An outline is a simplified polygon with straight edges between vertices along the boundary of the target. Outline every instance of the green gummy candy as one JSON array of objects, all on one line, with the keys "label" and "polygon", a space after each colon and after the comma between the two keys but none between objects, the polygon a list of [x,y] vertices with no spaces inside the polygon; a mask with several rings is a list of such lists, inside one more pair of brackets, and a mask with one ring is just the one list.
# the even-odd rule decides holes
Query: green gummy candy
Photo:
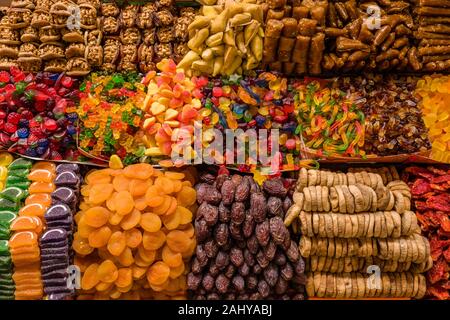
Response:
[{"label": "green gummy candy", "polygon": [[0,240],[9,240],[11,235],[11,233],[9,229],[5,229],[0,227]]},{"label": "green gummy candy", "polygon": [[31,169],[32,165],[32,162],[29,160],[22,158],[18,158],[11,163],[8,168],[8,172],[9,170],[24,169]]},{"label": "green gummy candy", "polygon": [[10,291],[14,292],[15,286],[14,284],[1,284],[0,282],[0,291]]},{"label": "green gummy candy", "polygon": [[24,177],[17,175],[13,174],[9,174],[6,180],[6,181],[7,184],[16,183],[30,182],[29,181],[26,176]]},{"label": "green gummy candy", "polygon": [[12,187],[16,187],[21,189],[26,192],[27,195],[28,189],[31,184],[31,182],[27,181],[28,182],[23,182],[7,183],[6,186],[7,188]]},{"label": "green gummy candy", "polygon": [[15,219],[17,218],[17,214],[15,212],[11,211],[0,211],[0,223],[3,222],[9,223],[8,224],[8,225]]},{"label": "green gummy candy", "polygon": [[12,265],[8,266],[1,266],[0,264],[0,274],[1,274],[3,278],[10,278],[12,279],[13,272]]},{"label": "green gummy candy", "polygon": [[0,197],[1,197],[14,202],[18,202],[24,199],[26,195],[26,191],[25,193],[24,190],[21,189],[16,187],[9,187],[5,189],[0,193]]},{"label": "green gummy candy", "polygon": [[[6,267],[10,267],[12,263],[11,257],[9,256],[0,256],[0,266]],[[0,280],[2,279],[1,277]]]},{"label": "green gummy candy", "polygon": [[13,293],[11,294],[1,294],[0,292],[0,300],[14,300],[15,298]]},{"label": "green gummy candy", "polygon": [[8,210],[17,211],[19,208],[18,204],[12,201],[2,198],[0,200],[0,210]]},{"label": "green gummy candy", "polygon": [[7,240],[0,240],[0,256],[8,256],[10,255],[9,250],[9,245]]},{"label": "green gummy candy", "polygon": [[14,285],[14,283],[13,279],[0,278],[0,284],[7,285]]}]

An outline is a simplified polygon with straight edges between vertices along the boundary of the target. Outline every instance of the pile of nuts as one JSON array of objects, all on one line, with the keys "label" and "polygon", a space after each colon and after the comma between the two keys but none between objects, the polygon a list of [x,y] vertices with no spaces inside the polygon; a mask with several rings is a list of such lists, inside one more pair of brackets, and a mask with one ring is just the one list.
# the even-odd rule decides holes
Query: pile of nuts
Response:
[{"label": "pile of nuts", "polygon": [[[426,289],[425,277],[420,274],[432,268],[432,262],[428,240],[420,235],[420,231],[415,214],[411,210],[411,193],[407,184],[400,180],[394,180],[385,185],[380,174],[357,170],[348,173],[312,170],[302,168],[293,197],[294,204],[289,210],[284,221],[286,226],[292,226],[294,233],[302,233],[299,248],[301,255],[306,258],[307,282],[307,292],[309,297],[346,298],[391,297],[407,297],[422,298]],[[379,282],[372,285],[369,276],[373,267],[381,272]],[[391,172],[391,169],[380,169],[380,172]],[[396,170],[393,176],[398,177]]]},{"label": "pile of nuts", "polygon": [[292,202],[289,196],[292,182],[278,178],[265,181],[262,188],[249,176],[223,174],[216,176],[206,173],[200,177],[202,183],[196,185],[198,208],[195,226],[198,245],[191,266],[191,271],[187,277],[187,285],[193,299],[227,299],[236,300],[283,299],[304,299],[305,291],[304,262],[299,253],[298,246],[283,223],[284,216]]}]

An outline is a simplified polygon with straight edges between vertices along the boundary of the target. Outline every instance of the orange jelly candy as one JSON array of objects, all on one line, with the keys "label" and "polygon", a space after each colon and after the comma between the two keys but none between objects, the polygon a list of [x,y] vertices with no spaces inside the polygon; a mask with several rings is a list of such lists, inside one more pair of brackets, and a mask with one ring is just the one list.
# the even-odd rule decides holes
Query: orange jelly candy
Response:
[{"label": "orange jelly candy", "polygon": [[54,179],[54,174],[51,172],[47,170],[43,169],[36,169],[38,170],[34,170],[28,175],[28,179],[31,181],[36,182],[44,182],[49,183],[53,181]]},{"label": "orange jelly candy", "polygon": [[53,183],[41,182],[33,182],[30,186],[28,190],[30,194],[41,193],[52,193],[55,189],[56,188],[54,184]]},{"label": "orange jelly candy", "polygon": [[32,166],[31,171],[40,170],[46,170],[52,173],[55,173],[56,167],[55,163],[43,161],[38,161],[40,162],[37,162]]},{"label": "orange jelly candy", "polygon": [[27,216],[20,216],[14,220],[11,224],[10,229],[13,231],[33,231],[37,233],[38,235],[41,232],[43,227],[42,222],[39,218],[35,217]]},{"label": "orange jelly candy", "polygon": [[29,204],[23,207],[19,210],[19,216],[35,216],[43,218],[47,208],[41,204],[39,203],[31,203],[33,204]]},{"label": "orange jelly candy", "polygon": [[36,203],[42,204],[43,206],[48,207],[50,206],[52,202],[51,195],[47,193],[36,193],[27,197],[25,201],[25,205]]}]

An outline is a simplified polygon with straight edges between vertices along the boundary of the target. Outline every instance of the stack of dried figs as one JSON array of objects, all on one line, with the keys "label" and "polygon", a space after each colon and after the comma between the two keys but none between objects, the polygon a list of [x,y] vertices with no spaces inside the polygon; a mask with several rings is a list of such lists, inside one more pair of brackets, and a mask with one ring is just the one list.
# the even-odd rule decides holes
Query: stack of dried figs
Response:
[{"label": "stack of dried figs", "polygon": [[192,299],[237,299],[241,300],[276,299],[305,299],[305,287],[304,262],[299,253],[298,246],[283,223],[283,217],[292,203],[289,195],[292,191],[293,181],[285,180],[278,178],[265,181],[262,188],[249,176],[222,174],[216,177],[210,173],[201,176],[201,183],[196,186],[198,206],[195,228],[198,243],[187,282]]},{"label": "stack of dried figs", "polygon": [[303,168],[300,172],[300,176],[293,197],[294,204],[289,210],[285,218],[285,225],[292,226],[293,232],[302,234],[299,247],[302,256],[306,258],[307,282],[307,296],[334,298],[399,297],[408,297],[421,298],[425,293],[426,288],[425,277],[420,274],[431,268],[432,262],[428,240],[420,235],[420,231],[415,214],[411,211],[411,191],[405,182],[398,180],[398,173],[392,168],[379,169],[384,173],[389,172],[391,177],[397,177],[385,185],[380,174],[359,170],[345,173],[320,170],[307,170]]}]

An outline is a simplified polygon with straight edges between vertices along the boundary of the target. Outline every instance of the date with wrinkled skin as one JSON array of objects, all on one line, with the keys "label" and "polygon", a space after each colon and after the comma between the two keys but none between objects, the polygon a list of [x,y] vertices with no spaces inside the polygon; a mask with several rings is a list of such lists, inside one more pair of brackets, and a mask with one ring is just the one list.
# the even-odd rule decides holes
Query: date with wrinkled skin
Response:
[{"label": "date with wrinkled skin", "polygon": [[209,229],[208,225],[205,220],[202,219],[198,221],[195,221],[194,226],[195,224],[196,237],[198,242],[202,242],[209,238],[211,234],[210,227]]},{"label": "date with wrinkled skin", "polygon": [[269,195],[274,196],[281,198],[285,198],[287,194],[288,190],[284,187],[282,180],[280,178],[276,178],[274,179],[269,179],[264,181],[263,186],[263,190],[269,194]]},{"label": "date with wrinkled skin", "polygon": [[203,202],[199,207],[197,213],[201,219],[202,217],[208,226],[213,226],[217,223],[218,219],[218,208],[206,202]]},{"label": "date with wrinkled skin", "polygon": [[267,207],[268,215],[271,217],[275,216],[284,217],[283,205],[283,201],[280,198],[271,196],[270,198],[269,196],[267,203]]},{"label": "date with wrinkled skin", "polygon": [[286,237],[286,233],[288,233],[283,221],[279,216],[275,216],[277,217],[274,217],[269,220],[270,234],[273,240],[277,245],[281,245],[284,241]]},{"label": "date with wrinkled skin", "polygon": [[267,205],[265,197],[262,193],[252,193],[250,197],[250,212],[254,218],[255,222],[260,223],[264,221],[266,217],[267,209]]},{"label": "date with wrinkled skin", "polygon": [[266,219],[264,222],[257,224],[255,230],[255,234],[259,244],[263,247],[264,247],[269,243],[270,237],[269,223]]},{"label": "date with wrinkled skin", "polygon": [[231,220],[234,224],[238,224],[238,225],[244,222],[245,218],[245,204],[241,202],[234,202],[231,207]]},{"label": "date with wrinkled skin", "polygon": [[219,175],[214,182],[214,187],[220,192],[222,188],[224,182],[229,180],[229,176],[224,174],[220,175]]},{"label": "date with wrinkled skin", "polygon": [[265,268],[263,272],[264,278],[267,283],[270,287],[274,287],[276,285],[279,275],[278,271],[278,267],[274,264],[272,263],[266,268]]},{"label": "date with wrinkled skin", "polygon": [[229,232],[227,224],[223,223],[220,223],[215,229],[214,234],[214,238],[217,243],[219,246],[223,246],[228,242],[229,236]]},{"label": "date with wrinkled skin", "polygon": [[208,204],[215,205],[219,205],[219,204],[221,201],[222,196],[220,192],[213,186],[208,185],[203,196],[203,201],[207,202]]},{"label": "date with wrinkled skin", "polygon": [[232,248],[230,251],[230,259],[231,263],[237,267],[240,267],[244,262],[244,258],[242,250],[237,248]]},{"label": "date with wrinkled skin", "polygon": [[230,221],[231,216],[230,209],[223,204],[223,202],[222,201],[219,205],[218,209],[219,213],[219,220],[224,223],[226,223]]},{"label": "date with wrinkled skin", "polygon": [[222,185],[221,189],[222,199],[222,203],[225,205],[230,205],[233,203],[235,196],[235,186],[231,180],[225,180]]},{"label": "date with wrinkled skin", "polygon": [[271,241],[269,241],[269,243],[263,249],[265,255],[269,261],[272,261],[274,259],[277,249],[277,247],[275,243]]},{"label": "date with wrinkled skin", "polygon": [[241,183],[237,186],[236,185],[235,196],[235,201],[241,202],[245,202],[248,198],[250,193],[250,182],[246,179],[244,178]]},{"label": "date with wrinkled skin", "polygon": [[245,238],[249,238],[254,232],[255,228],[255,222],[253,216],[247,212],[245,219],[242,225],[242,231]]}]

